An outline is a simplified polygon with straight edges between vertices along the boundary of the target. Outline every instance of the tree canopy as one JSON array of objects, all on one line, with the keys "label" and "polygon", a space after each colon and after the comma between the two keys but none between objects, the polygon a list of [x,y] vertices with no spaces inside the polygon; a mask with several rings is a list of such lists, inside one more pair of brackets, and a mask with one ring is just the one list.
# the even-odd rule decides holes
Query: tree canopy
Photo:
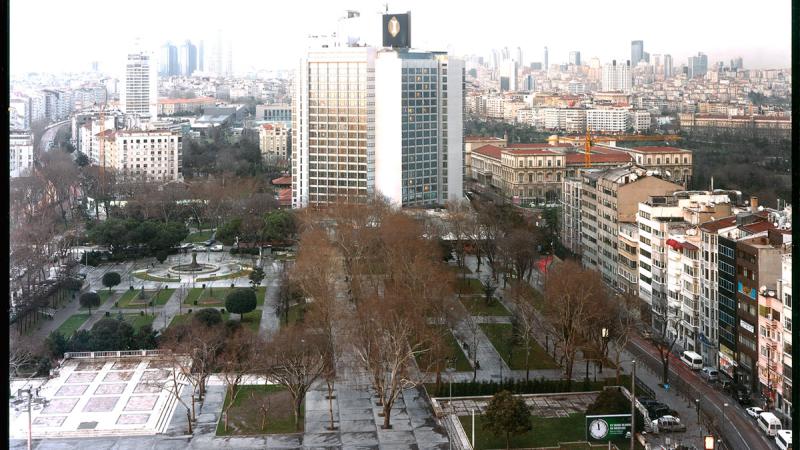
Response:
[{"label": "tree canopy", "polygon": [[240,314],[240,321],[243,314],[253,311],[256,307],[257,303],[256,292],[250,289],[240,288],[234,290],[228,294],[225,301],[225,305],[228,311],[232,313]]},{"label": "tree canopy", "polygon": [[495,394],[486,409],[485,412],[486,421],[484,426],[487,430],[496,435],[504,435],[506,440],[507,448],[510,448],[510,436],[524,433],[531,430],[531,418],[530,411],[523,399],[514,396],[508,391],[504,390]]}]

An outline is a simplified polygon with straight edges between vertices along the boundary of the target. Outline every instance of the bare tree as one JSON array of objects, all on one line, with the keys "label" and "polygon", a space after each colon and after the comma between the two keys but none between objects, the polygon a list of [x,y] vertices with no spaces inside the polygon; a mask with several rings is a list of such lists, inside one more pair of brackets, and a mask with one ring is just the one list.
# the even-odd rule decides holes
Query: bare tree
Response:
[{"label": "bare tree", "polygon": [[241,382],[245,376],[257,367],[257,353],[265,346],[259,336],[248,328],[241,327],[226,339],[225,349],[220,356],[220,371],[226,384],[227,398],[228,402],[223,405],[224,425],[224,430],[228,432],[229,412],[242,390]]},{"label": "bare tree", "polygon": [[[176,370],[180,372],[192,386],[193,390],[191,408],[191,419],[195,419],[195,400],[203,401],[207,379],[217,367],[219,356],[225,344],[225,327],[221,324],[209,327],[198,323],[192,323],[168,328],[162,336],[159,347],[170,350],[172,355],[171,359]],[[184,358],[186,354],[190,358]]]},{"label": "bare tree", "polygon": [[569,260],[560,264],[549,278],[545,288],[545,300],[543,313],[555,330],[555,336],[557,343],[561,345],[565,361],[564,365],[567,382],[571,384],[575,358],[578,351],[584,343],[585,334],[584,330],[591,325],[592,313],[597,304],[603,303],[600,299],[606,295],[606,289],[598,272],[583,268],[580,264],[574,261]]},{"label": "bare tree", "polygon": [[673,330],[678,321],[677,311],[670,311],[669,307],[665,305],[666,317],[661,316],[663,320],[659,321],[660,325],[653,334],[652,341],[658,352],[660,361],[662,365],[662,384],[669,384],[669,370],[670,356],[678,337],[677,333]]},{"label": "bare tree", "polygon": [[300,410],[306,394],[310,388],[324,373],[328,363],[327,353],[327,344],[324,337],[321,333],[314,332],[301,325],[289,325],[278,332],[269,343],[266,351],[262,352],[263,357],[261,361],[263,370],[272,378],[287,389],[291,397],[296,430],[300,429]]},{"label": "bare tree", "polygon": [[631,336],[635,329],[637,323],[636,310],[638,306],[639,300],[636,296],[627,292],[615,299],[614,318],[610,325],[608,338],[613,345],[614,351],[614,361],[616,373],[616,381],[618,385],[620,381],[620,366],[622,354],[629,341]]},{"label": "bare tree", "polygon": [[512,230],[501,239],[499,245],[499,252],[511,270],[512,274],[519,280],[526,280],[530,275],[534,267],[534,263],[538,253],[536,249],[539,242],[539,238],[538,233],[532,230],[524,228],[516,228]]},{"label": "bare tree", "polygon": [[371,378],[371,383],[377,394],[384,418],[383,429],[391,429],[391,409],[403,390],[412,388],[421,382],[419,374],[414,372],[416,357],[429,350],[417,337],[420,333],[418,318],[408,311],[407,298],[383,298],[369,297],[361,301],[356,312],[354,322],[350,325],[351,341],[359,367],[367,372]]},{"label": "bare tree", "polygon": [[536,295],[526,280],[516,280],[512,285],[510,293],[510,299],[512,304],[513,316],[513,322],[516,334],[525,348],[525,358],[526,380],[529,380],[530,364],[530,352],[532,344],[535,342],[535,334],[537,330],[541,329],[541,324],[538,311],[535,305]]}]

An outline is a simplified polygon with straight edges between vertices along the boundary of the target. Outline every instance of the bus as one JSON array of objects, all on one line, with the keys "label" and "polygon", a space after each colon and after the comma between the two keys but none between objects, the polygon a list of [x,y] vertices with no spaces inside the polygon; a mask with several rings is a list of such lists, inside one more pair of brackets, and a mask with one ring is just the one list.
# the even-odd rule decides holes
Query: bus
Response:
[{"label": "bus", "polygon": [[769,412],[762,412],[759,416],[757,420],[758,427],[769,436],[775,436],[779,433],[777,432],[783,428],[780,421],[773,413]]}]

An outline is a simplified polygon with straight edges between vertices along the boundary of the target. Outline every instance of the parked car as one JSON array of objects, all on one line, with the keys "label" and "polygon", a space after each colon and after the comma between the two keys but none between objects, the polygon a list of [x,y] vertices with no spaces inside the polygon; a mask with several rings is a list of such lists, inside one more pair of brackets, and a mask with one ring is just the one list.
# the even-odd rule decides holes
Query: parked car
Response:
[{"label": "parked car", "polygon": [[686,425],[682,424],[678,418],[670,415],[667,415],[652,421],[652,428],[654,433],[671,432],[685,432],[687,428]]},{"label": "parked car", "polygon": [[210,239],[208,240],[203,242],[203,244],[207,247],[209,247],[213,245],[216,241],[215,239]]},{"label": "parked car", "polygon": [[667,405],[663,404],[657,404],[655,405],[651,405],[650,407],[646,407],[648,414],[651,419],[657,419],[667,415],[671,415],[674,411],[670,409]]},{"label": "parked car", "polygon": [[764,411],[762,408],[758,407],[749,407],[745,409],[746,413],[752,418],[756,419]]},{"label": "parked car", "polygon": [[719,371],[712,367],[704,367],[701,372],[701,376],[709,382],[714,382],[719,380]]},{"label": "parked car", "polygon": [[221,244],[215,244],[217,245],[213,245],[210,247],[211,251],[215,252],[219,252],[223,251],[223,245]]}]

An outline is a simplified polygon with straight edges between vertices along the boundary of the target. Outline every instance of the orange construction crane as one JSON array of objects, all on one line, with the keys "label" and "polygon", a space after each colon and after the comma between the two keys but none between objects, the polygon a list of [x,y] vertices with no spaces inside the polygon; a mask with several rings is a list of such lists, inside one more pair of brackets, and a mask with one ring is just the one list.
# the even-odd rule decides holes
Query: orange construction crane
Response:
[{"label": "orange construction crane", "polygon": [[590,169],[591,165],[591,158],[590,154],[591,150],[592,142],[590,134],[590,130],[587,125],[586,131],[585,142],[584,146],[585,150],[585,167]]}]

